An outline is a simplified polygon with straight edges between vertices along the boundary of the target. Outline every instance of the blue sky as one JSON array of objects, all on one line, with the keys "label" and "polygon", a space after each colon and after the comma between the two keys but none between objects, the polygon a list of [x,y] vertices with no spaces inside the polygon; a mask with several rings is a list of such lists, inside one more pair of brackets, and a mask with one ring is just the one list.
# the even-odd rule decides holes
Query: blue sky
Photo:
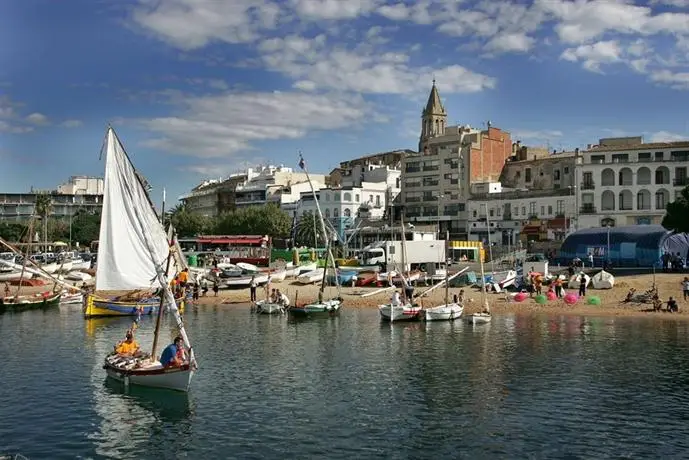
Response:
[{"label": "blue sky", "polygon": [[488,120],[527,144],[566,148],[582,147],[602,137],[643,134],[647,141],[689,138],[689,0],[626,1],[502,0],[473,2],[452,0],[223,0],[7,0],[0,3],[0,42],[0,73],[0,183],[4,191],[25,191],[31,187],[52,188],[74,174],[102,175],[103,162],[98,158],[106,125],[112,122],[135,164],[159,191],[166,186],[169,196],[178,196],[205,178],[216,178],[261,162],[296,166],[297,150],[302,149],[311,171],[327,172],[341,161],[369,153],[417,146],[420,111],[435,76],[451,122],[481,126]]}]

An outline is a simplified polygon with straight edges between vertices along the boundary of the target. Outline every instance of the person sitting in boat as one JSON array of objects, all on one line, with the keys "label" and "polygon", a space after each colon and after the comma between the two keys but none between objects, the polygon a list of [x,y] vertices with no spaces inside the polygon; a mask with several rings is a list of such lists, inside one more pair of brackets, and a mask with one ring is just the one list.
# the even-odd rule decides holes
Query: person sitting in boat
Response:
[{"label": "person sitting in boat", "polygon": [[454,303],[458,304],[462,304],[464,301],[464,291],[462,288],[457,296],[457,294],[454,295],[454,300],[453,298]]},{"label": "person sitting in boat", "polygon": [[163,351],[160,358],[160,362],[163,367],[178,367],[184,364],[184,342],[182,336],[177,336],[174,340],[172,344],[168,345]]},{"label": "person sitting in boat", "polygon": [[188,268],[184,268],[178,275],[178,283],[182,289],[186,287],[188,282],[189,282],[189,277]]},{"label": "person sitting in boat", "polygon": [[413,301],[414,287],[413,285],[409,284],[407,285],[406,285],[404,289],[405,293],[405,297],[408,302],[410,303]]},{"label": "person sitting in boat", "polygon": [[278,289],[276,293],[277,301],[278,304],[284,307],[285,307],[289,306],[290,302],[290,301],[287,295]]},{"label": "person sitting in boat", "polygon": [[115,348],[115,352],[119,355],[128,356],[136,356],[140,353],[140,349],[138,343],[134,339],[132,330],[128,330],[126,334],[125,340],[118,343]]},{"label": "person sitting in boat", "polygon": [[482,313],[486,314],[490,314],[490,308],[488,303],[487,300],[484,304],[483,308]]},{"label": "person sitting in boat", "polygon": [[275,288],[273,288],[270,293],[269,297],[268,298],[269,303],[277,303],[278,299],[278,295]]}]

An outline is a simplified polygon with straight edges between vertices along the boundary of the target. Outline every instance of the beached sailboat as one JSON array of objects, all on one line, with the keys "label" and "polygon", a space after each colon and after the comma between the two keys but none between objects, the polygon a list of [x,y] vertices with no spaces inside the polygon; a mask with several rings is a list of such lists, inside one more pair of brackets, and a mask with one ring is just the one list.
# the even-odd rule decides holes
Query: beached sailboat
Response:
[{"label": "beached sailboat", "polygon": [[[379,306],[379,312],[381,320],[390,322],[407,321],[415,321],[419,319],[422,309],[420,305],[413,303],[413,299],[405,299],[403,303],[397,304],[390,303]],[[406,293],[410,287],[410,282],[404,272],[406,269],[406,240],[404,226],[404,220],[402,216],[401,220],[402,238],[402,269],[399,274]]]},{"label": "beached sailboat", "polygon": [[[445,287],[445,304],[425,309],[425,321],[452,321],[461,317],[464,310],[463,306],[455,302],[450,303],[449,294],[449,276],[448,271],[446,268],[444,281]],[[449,231],[446,237],[446,242],[449,242]]]},{"label": "beached sailboat", "polygon": [[299,167],[304,171],[314,197],[317,211],[326,245],[326,263],[324,269],[317,301],[315,302],[303,305],[295,305],[289,308],[288,312],[291,316],[308,318],[313,317],[328,317],[338,315],[342,305],[342,299],[339,295],[340,284],[336,275],[335,278],[336,284],[338,291],[338,296],[327,300],[324,298],[327,279],[326,273],[329,265],[332,261],[332,269],[336,270],[335,262],[331,248],[331,242],[320,207],[319,201],[307,170],[303,157],[300,155]]},{"label": "beached sailboat", "polygon": [[[147,285],[154,279],[160,292],[159,302],[156,306],[157,315],[152,350],[149,356],[136,357],[120,355],[113,353],[105,357],[103,368],[109,377],[129,385],[137,385],[187,391],[197,366],[194,354],[170,285],[170,276],[174,262],[175,242],[169,240],[141,181],[111,126],[107,133],[107,151],[104,206],[103,210],[98,261],[97,286],[100,278],[100,287],[110,289],[116,286],[125,286],[131,290]],[[188,354],[188,359],[181,366],[163,367],[156,355],[161,329],[164,308],[170,311]],[[101,254],[100,249],[103,245],[106,249]],[[127,257],[126,265],[121,256]]]},{"label": "beached sailboat", "polygon": [[[99,240],[95,288],[96,292],[87,296],[84,312],[86,318],[104,316],[129,316],[154,314],[161,299],[152,293],[158,266],[163,263],[168,252],[177,248],[176,244],[169,245],[168,238],[139,175],[129,159],[113,129],[109,127],[106,137],[105,146],[106,160],[103,204]],[[107,295],[106,291],[128,291],[124,296],[115,297]],[[139,230],[143,224],[151,231],[144,236]],[[175,276],[177,270],[167,274],[168,282]],[[178,299],[178,307],[183,308],[184,299]],[[145,203],[146,211],[139,210]],[[151,258],[151,249],[157,257]],[[150,250],[146,241],[150,239]]]}]

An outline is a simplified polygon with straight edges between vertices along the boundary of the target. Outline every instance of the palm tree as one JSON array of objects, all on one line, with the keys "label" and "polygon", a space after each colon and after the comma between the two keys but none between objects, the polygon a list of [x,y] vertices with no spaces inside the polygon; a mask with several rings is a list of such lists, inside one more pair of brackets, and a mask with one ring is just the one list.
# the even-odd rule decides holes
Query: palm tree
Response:
[{"label": "palm tree", "polygon": [[324,244],[324,237],[320,221],[316,214],[310,211],[306,211],[297,222],[295,236],[295,241],[297,245],[312,247],[316,248]]},{"label": "palm tree", "polygon": [[48,217],[51,213],[52,209],[52,198],[50,194],[46,193],[41,193],[36,196],[35,208],[34,209],[36,214],[41,218],[42,222],[44,246],[44,251],[48,252],[48,237],[47,233],[48,227],[47,225]]}]

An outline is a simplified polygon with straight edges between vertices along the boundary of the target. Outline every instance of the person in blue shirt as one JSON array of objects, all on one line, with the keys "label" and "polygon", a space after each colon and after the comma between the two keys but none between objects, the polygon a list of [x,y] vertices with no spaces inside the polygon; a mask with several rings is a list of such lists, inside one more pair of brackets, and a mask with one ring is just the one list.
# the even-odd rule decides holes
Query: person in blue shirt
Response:
[{"label": "person in blue shirt", "polygon": [[162,352],[160,360],[161,364],[165,367],[174,367],[181,366],[184,361],[184,342],[181,336],[177,336],[172,344],[168,345]]}]

